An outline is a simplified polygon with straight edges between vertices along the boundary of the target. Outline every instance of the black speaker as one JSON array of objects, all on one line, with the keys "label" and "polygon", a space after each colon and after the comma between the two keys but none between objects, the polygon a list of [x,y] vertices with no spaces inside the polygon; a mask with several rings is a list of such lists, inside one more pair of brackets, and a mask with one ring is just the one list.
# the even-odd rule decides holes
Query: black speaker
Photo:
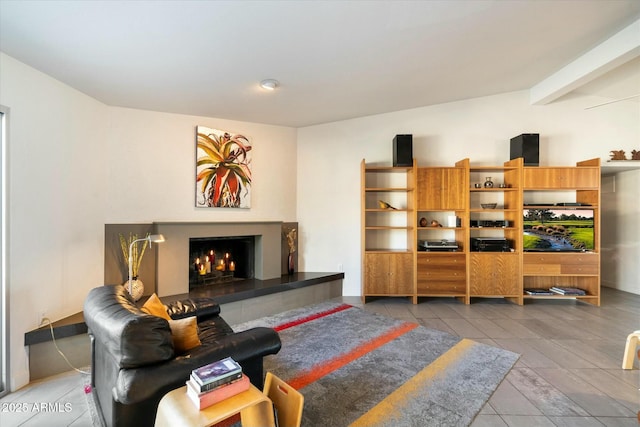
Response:
[{"label": "black speaker", "polygon": [[522,134],[510,139],[510,159],[513,159],[521,157],[524,159],[524,166],[539,166],[539,134]]},{"label": "black speaker", "polygon": [[402,134],[400,135],[396,135],[393,140],[393,167],[402,166],[413,166],[412,143],[412,134]]}]

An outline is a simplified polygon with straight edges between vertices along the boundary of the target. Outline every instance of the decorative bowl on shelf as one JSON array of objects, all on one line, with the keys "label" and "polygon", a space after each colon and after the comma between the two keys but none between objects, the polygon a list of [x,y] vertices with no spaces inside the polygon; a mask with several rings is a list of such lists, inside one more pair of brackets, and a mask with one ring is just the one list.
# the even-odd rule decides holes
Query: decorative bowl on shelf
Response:
[{"label": "decorative bowl on shelf", "polygon": [[482,203],[481,206],[484,209],[495,209],[497,205],[497,203]]}]

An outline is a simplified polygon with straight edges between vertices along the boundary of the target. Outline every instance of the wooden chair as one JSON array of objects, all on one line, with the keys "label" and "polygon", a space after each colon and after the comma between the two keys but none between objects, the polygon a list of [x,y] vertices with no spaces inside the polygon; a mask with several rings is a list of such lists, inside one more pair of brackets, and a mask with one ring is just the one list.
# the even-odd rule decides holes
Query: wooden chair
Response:
[{"label": "wooden chair", "polygon": [[276,415],[276,427],[299,427],[301,423],[304,400],[304,396],[299,392],[276,376],[270,372],[267,372],[266,375],[263,392],[273,402]]},{"label": "wooden chair", "polygon": [[634,354],[640,338],[640,330],[637,330],[629,335],[626,341],[625,351],[623,356],[622,369],[633,369],[634,359]]}]

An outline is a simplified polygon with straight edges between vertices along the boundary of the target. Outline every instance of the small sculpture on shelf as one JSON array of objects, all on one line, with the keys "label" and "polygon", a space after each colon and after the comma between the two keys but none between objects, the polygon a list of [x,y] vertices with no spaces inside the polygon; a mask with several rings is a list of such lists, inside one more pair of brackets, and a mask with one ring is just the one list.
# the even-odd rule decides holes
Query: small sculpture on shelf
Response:
[{"label": "small sculpture on shelf", "polygon": [[419,226],[422,227],[426,227],[428,224],[427,219],[425,217],[421,217],[419,221]]},{"label": "small sculpture on shelf", "polygon": [[380,209],[389,209],[396,210],[398,209],[392,206],[388,203],[384,201],[380,200],[378,202]]},{"label": "small sculpture on shelf", "polygon": [[640,160],[640,150],[632,150],[631,154],[632,154],[631,160]]},{"label": "small sculpture on shelf", "polygon": [[624,150],[612,150],[614,151],[610,151],[611,155],[611,160],[626,160],[626,155]]},{"label": "small sculpture on shelf", "polygon": [[442,227],[442,225],[436,220],[432,220],[430,224],[430,227]]}]

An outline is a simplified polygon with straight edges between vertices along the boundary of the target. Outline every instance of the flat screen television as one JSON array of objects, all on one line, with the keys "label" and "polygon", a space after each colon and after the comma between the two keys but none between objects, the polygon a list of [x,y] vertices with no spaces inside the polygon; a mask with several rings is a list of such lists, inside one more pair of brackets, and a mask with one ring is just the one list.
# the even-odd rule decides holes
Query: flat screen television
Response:
[{"label": "flat screen television", "polygon": [[524,210],[523,227],[524,232],[523,243],[524,251],[533,252],[576,252],[594,250],[594,209],[555,208],[536,208]]}]

